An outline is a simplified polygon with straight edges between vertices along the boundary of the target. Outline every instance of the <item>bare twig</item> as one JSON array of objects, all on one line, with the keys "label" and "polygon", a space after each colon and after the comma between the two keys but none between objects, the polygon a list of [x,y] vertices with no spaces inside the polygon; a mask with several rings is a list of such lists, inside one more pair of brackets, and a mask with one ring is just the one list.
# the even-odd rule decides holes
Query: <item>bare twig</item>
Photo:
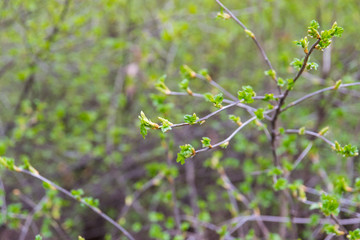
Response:
[{"label": "bare twig", "polygon": [[89,208],[105,220],[110,223],[116,228],[122,232],[127,238],[131,240],[135,240],[133,236],[126,230],[116,222],[98,208],[95,207],[89,204],[85,201],[82,199],[78,199],[74,196],[67,190],[63,188],[46,178],[42,176],[20,168],[17,168],[17,171],[31,176],[42,181],[43,182],[47,183],[68,197],[74,200],[81,202],[81,203]]},{"label": "bare twig", "polygon": [[[327,91],[334,90],[334,86],[330,86],[332,87],[326,87],[328,88],[321,89],[312,93],[306,95],[292,102],[285,107],[281,109],[281,112],[285,111],[290,108],[310,98],[314,96],[322,93]],[[342,84],[338,87],[340,88],[343,88],[360,85],[360,82],[354,82],[356,83]]]},{"label": "bare twig", "polygon": [[241,129],[256,119],[256,117],[252,117],[245,122],[239,127],[228,137],[224,140],[220,142],[213,145],[212,146],[211,148],[208,147],[197,150],[196,149],[196,153],[207,151],[207,150],[212,149],[218,147],[223,144],[226,143],[228,143]]}]

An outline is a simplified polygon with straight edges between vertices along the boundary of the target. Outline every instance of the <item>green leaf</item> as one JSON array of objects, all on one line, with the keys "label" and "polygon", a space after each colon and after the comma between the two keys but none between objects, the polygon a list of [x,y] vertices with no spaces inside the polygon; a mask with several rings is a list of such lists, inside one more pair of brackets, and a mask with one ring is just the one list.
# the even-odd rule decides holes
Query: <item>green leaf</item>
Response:
[{"label": "green leaf", "polygon": [[229,119],[234,122],[238,125],[241,126],[242,125],[241,118],[238,116],[233,115],[229,115]]},{"label": "green leaf", "polygon": [[211,139],[207,137],[203,137],[201,141],[202,143],[202,145],[205,149],[207,147],[211,148],[212,147],[211,144]]},{"label": "green leaf", "polygon": [[306,66],[307,71],[308,70],[313,70],[311,69],[317,70],[318,68],[318,64],[314,62],[308,62]]},{"label": "green leaf", "polygon": [[267,76],[271,76],[270,77],[275,80],[276,78],[276,72],[272,69],[266,71],[263,73]]},{"label": "green leaf", "polygon": [[284,178],[279,178],[274,184],[273,186],[276,191],[282,190],[286,189],[288,185],[288,181]]},{"label": "green leaf", "polygon": [[265,94],[265,96],[264,100],[267,101],[276,100],[274,96],[274,94]]},{"label": "green leaf", "polygon": [[289,64],[292,66],[297,70],[300,70],[302,66],[303,62],[304,61],[297,58],[294,58],[292,62]]},{"label": "green leaf", "polygon": [[205,93],[207,94],[204,94],[205,99],[210,102],[214,104],[215,107],[220,108],[223,106],[221,104],[223,100],[223,95],[224,94],[220,93],[214,96],[210,93]]},{"label": "green leaf", "polygon": [[264,117],[264,111],[266,111],[262,108],[260,108],[255,111],[254,112],[255,116],[260,120],[262,120]]},{"label": "green leaf", "polygon": [[283,87],[287,84],[286,83],[283,78],[278,78],[278,80],[277,85],[281,87]]},{"label": "green leaf", "polygon": [[336,141],[335,142],[335,146],[333,148],[336,152],[340,154],[344,157],[351,157],[358,156],[358,148],[355,146],[350,145],[352,144],[348,144],[343,147]]},{"label": "green leaf", "polygon": [[196,76],[196,72],[192,70],[189,66],[184,64],[184,65],[181,66],[180,69],[181,74],[185,77],[183,78],[195,78]]},{"label": "green leaf", "polygon": [[325,224],[323,228],[326,233],[329,234],[334,234],[338,236],[344,235],[344,232],[339,230],[339,226],[338,225],[326,224]]},{"label": "green leaf", "polygon": [[76,190],[71,190],[71,194],[78,200],[81,200],[81,198],[84,194],[84,191],[82,189],[78,189]]},{"label": "green leaf", "polygon": [[38,235],[35,236],[35,240],[42,240],[42,236],[38,234]]},{"label": "green leaf", "polygon": [[294,86],[294,81],[291,77],[290,79],[287,79],[287,88],[288,90],[292,90]]},{"label": "green leaf", "polygon": [[186,144],[186,145],[179,146],[180,150],[180,151],[177,155],[177,159],[176,161],[181,163],[182,165],[184,164],[186,159],[194,155],[195,155],[195,150],[190,144]]},{"label": "green leaf", "polygon": [[172,129],[171,126],[174,124],[172,123],[166,119],[164,118],[159,117],[157,118],[161,121],[162,125],[161,124],[160,128],[162,131],[164,133]]},{"label": "green leaf", "polygon": [[224,13],[222,9],[219,13],[218,11],[216,18],[218,19],[227,20],[231,18],[231,17],[228,13]]},{"label": "green leaf", "polygon": [[189,86],[189,80],[188,79],[184,79],[179,83],[179,87],[184,90],[187,90]]},{"label": "green leaf", "polygon": [[157,89],[161,92],[165,94],[170,94],[171,92],[168,87],[167,87],[165,83],[166,75],[164,75],[160,77],[155,84],[156,89]]},{"label": "green leaf", "polygon": [[153,122],[147,118],[143,112],[142,110],[140,114],[138,117],[140,120],[140,131],[144,139],[147,134],[147,130],[150,129],[158,129],[159,127],[159,125]]},{"label": "green leaf", "polygon": [[238,91],[238,98],[240,101],[244,101],[246,103],[250,103],[254,102],[253,96],[254,98],[256,95],[256,94],[253,90],[251,86],[243,86],[242,89],[243,89],[242,91]]},{"label": "green leaf", "polygon": [[194,112],[193,115],[185,115],[184,117],[184,121],[189,124],[192,125],[197,123],[197,119],[198,121],[199,119]]},{"label": "green leaf", "polygon": [[353,231],[349,231],[349,234],[347,236],[348,239],[351,240],[356,240],[360,239],[360,230],[358,227],[357,229]]},{"label": "green leaf", "polygon": [[317,38],[316,39],[320,37],[320,35],[318,31],[316,30],[320,27],[317,21],[316,20],[312,20],[310,23],[310,26],[308,28],[308,35],[313,38]]},{"label": "green leaf", "polygon": [[324,215],[327,216],[331,215],[332,214],[336,216],[338,215],[339,211],[340,211],[339,206],[340,205],[338,199],[335,197],[336,196],[323,194],[321,197],[321,203],[320,208]]}]

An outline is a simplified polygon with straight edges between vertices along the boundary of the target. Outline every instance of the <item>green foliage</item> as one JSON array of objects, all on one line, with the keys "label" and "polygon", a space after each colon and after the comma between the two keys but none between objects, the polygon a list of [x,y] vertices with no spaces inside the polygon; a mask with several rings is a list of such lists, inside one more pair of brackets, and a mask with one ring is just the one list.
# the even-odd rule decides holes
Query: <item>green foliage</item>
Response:
[{"label": "green foliage", "polygon": [[356,146],[352,146],[351,144],[348,144],[343,147],[336,141],[335,142],[335,146],[333,148],[336,152],[340,154],[344,157],[351,157],[358,156],[358,150]]},{"label": "green foliage", "polygon": [[193,115],[185,115],[184,117],[184,121],[187,123],[191,125],[196,124],[199,119],[194,112]]},{"label": "green foliage", "polygon": [[41,235],[36,235],[35,238],[35,240],[42,240],[43,238],[42,239]]},{"label": "green foliage", "polygon": [[254,112],[255,116],[260,120],[262,120],[264,118],[264,114],[265,110],[261,108],[259,108],[255,111]]},{"label": "green foliage", "polygon": [[241,126],[242,125],[241,118],[238,116],[233,115],[229,115],[229,119],[234,122],[238,125]]},{"label": "green foliage", "polygon": [[346,237],[350,240],[356,240],[360,239],[360,229],[358,228],[353,231],[349,231],[349,233]]},{"label": "green foliage", "polygon": [[184,164],[186,159],[194,155],[195,155],[195,150],[190,144],[186,144],[186,145],[179,146],[180,150],[181,151],[177,154],[177,158],[176,161],[181,163],[182,165]]},{"label": "green foliage", "polygon": [[289,64],[292,66],[297,70],[301,70],[299,69],[301,68],[303,64],[303,60],[297,59],[299,58],[294,58],[292,62]]},{"label": "green foliage", "polygon": [[256,95],[256,94],[252,88],[251,86],[243,86],[242,89],[242,91],[238,91],[238,98],[240,101],[244,101],[246,103],[250,103],[254,102],[253,96],[254,98]]},{"label": "green foliage", "polygon": [[326,233],[329,234],[334,234],[338,236],[344,235],[344,232],[339,230],[339,226],[337,225],[325,224],[323,228]]},{"label": "green foliage", "polygon": [[161,121],[162,125],[159,127],[164,133],[172,129],[171,126],[174,124],[172,123],[166,119],[164,118],[159,117],[157,118]]},{"label": "green foliage", "polygon": [[284,178],[279,178],[274,184],[273,186],[276,191],[283,190],[287,188],[288,186],[288,181]]},{"label": "green foliage", "polygon": [[324,215],[327,216],[332,215],[336,216],[338,215],[340,210],[339,208],[340,204],[338,198],[333,195],[329,195],[323,194],[321,197],[321,203],[320,208]]},{"label": "green foliage", "polygon": [[276,78],[276,72],[272,69],[269,70],[264,72],[265,74],[265,75],[269,76],[273,79],[275,80]]},{"label": "green foliage", "polygon": [[164,75],[160,77],[157,81],[155,85],[156,88],[161,92],[165,94],[167,94],[171,93],[171,92],[167,86],[165,85],[166,75]]},{"label": "green foliage", "polygon": [[[150,129],[156,129],[160,128],[158,124],[155,123],[148,119],[142,111],[138,117],[140,120],[140,132],[144,139],[147,134],[147,130]],[[167,130],[169,130],[165,128],[165,132]],[[164,131],[163,128],[162,130]]]},{"label": "green foliage", "polygon": [[203,137],[201,141],[202,145],[205,149],[207,147],[211,148],[212,147],[211,144],[211,139],[207,137]]},{"label": "green foliage", "polygon": [[210,93],[205,93],[207,94],[204,94],[205,99],[210,102],[214,104],[215,107],[220,108],[223,106],[221,104],[224,98],[223,99],[223,95],[224,94],[220,93],[214,96]]}]

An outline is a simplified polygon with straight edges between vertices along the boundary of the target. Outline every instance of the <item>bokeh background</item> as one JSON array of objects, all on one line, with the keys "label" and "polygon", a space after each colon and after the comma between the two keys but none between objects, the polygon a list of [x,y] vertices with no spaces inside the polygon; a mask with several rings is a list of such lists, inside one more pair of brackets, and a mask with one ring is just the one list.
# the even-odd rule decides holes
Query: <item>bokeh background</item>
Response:
[{"label": "bokeh background", "polygon": [[[101,209],[140,239],[172,239],[176,234],[175,204],[180,214],[183,239],[219,239],[219,234],[206,224],[220,226],[233,217],[252,213],[241,204],[231,204],[231,198],[219,181],[221,175],[205,160],[218,158],[235,187],[250,199],[252,206],[258,206],[263,215],[279,215],[279,201],[272,187],[271,177],[261,173],[272,166],[271,150],[264,134],[253,124],[234,138],[227,149],[200,154],[183,166],[175,162],[178,146],[188,143],[199,149],[201,137],[208,136],[215,142],[223,140],[236,128],[224,112],[201,126],[192,126],[174,130],[165,135],[158,131],[151,131],[144,141],[140,134],[138,116],[141,110],[154,121],[160,115],[175,123],[182,122],[185,114],[205,115],[216,109],[204,100],[186,96],[166,96],[156,90],[154,84],[160,76],[167,74],[166,83],[172,91],[181,91],[177,85],[182,79],[178,68],[185,63],[196,71],[206,68],[213,79],[234,95],[243,85],[251,85],[260,96],[270,92],[276,93],[274,83],[263,73],[268,69],[252,41],[234,21],[215,18],[220,9],[214,0],[192,1],[168,0],[164,1],[118,0],[89,1],[77,0],[1,0],[0,8],[0,156],[14,157],[19,164],[26,158],[43,175],[69,190],[82,188],[86,194],[99,199]],[[307,93],[333,84],[341,78],[345,83],[360,81],[360,9],[358,0],[325,0],[313,1],[259,0],[236,1],[224,0],[224,4],[255,34],[267,53],[278,75],[284,78],[292,77],[296,71],[289,65],[294,57],[302,58],[303,52],[292,42],[305,36],[309,22],[315,18],[325,30],[335,21],[344,28],[343,38],[335,39],[332,46],[323,53],[317,52],[310,58],[319,64],[319,70],[306,73],[299,81],[290,99],[295,99]],[[0,239],[18,239],[27,216],[32,214],[34,218],[25,239],[32,239],[40,232],[45,239],[75,239],[79,234],[87,239],[119,239],[121,234],[89,210],[61,195],[51,196],[45,192],[41,182],[26,176],[0,169],[2,212],[0,220]],[[316,131],[330,125],[329,139],[359,145],[359,93],[355,88],[335,94],[325,94],[310,100],[287,112],[282,117],[281,122],[285,128],[305,127]],[[309,155],[293,175],[293,179],[301,179],[306,185],[331,190],[331,181],[343,175],[351,184],[358,175],[359,165],[356,158],[346,159],[338,158],[322,141],[315,141]],[[280,147],[281,161],[292,163],[310,140],[293,136],[284,136]],[[323,239],[325,235],[316,225],[300,225],[296,233],[303,239]],[[191,80],[190,85],[194,92],[215,94],[219,91],[202,80]],[[255,222],[249,222],[239,231],[238,236],[254,238],[262,235]],[[316,216],[317,212],[300,203],[296,203],[298,217]],[[279,223],[268,223],[272,239],[279,239]],[[247,113],[239,108],[228,111],[247,119]],[[320,170],[326,173],[329,183],[321,177]],[[33,211],[42,200],[41,210]]]}]

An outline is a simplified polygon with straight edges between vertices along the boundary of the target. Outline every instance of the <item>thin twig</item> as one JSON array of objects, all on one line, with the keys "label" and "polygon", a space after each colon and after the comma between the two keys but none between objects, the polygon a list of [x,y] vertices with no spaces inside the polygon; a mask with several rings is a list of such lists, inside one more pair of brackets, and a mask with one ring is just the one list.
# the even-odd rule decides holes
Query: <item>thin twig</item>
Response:
[{"label": "thin twig", "polygon": [[[322,89],[321,89],[312,93],[306,95],[292,102],[285,107],[281,109],[281,112],[283,112],[292,107],[314,96],[324,92],[332,90],[337,90],[333,88],[335,87],[333,86],[329,87],[326,88]],[[342,84],[338,87],[340,88],[344,88],[352,86],[360,85],[360,82],[354,82],[356,83]]]},{"label": "thin twig", "polygon": [[196,153],[207,151],[207,150],[212,149],[218,147],[223,144],[229,142],[241,129],[256,119],[256,117],[252,117],[245,122],[239,127],[228,137],[224,140],[220,142],[213,145],[212,146],[211,148],[208,147],[197,150],[196,149]]},{"label": "thin twig", "polygon": [[31,176],[42,181],[43,182],[47,183],[61,192],[68,197],[74,200],[81,202],[81,203],[89,208],[94,212],[111,224],[116,228],[122,232],[127,238],[131,240],[135,240],[133,236],[126,230],[116,222],[107,215],[100,210],[100,209],[89,204],[85,201],[83,199],[79,199],[79,200],[74,196],[67,190],[61,187],[50,180],[42,176],[20,168],[17,168],[17,171]]},{"label": "thin twig", "polygon": [[[251,37],[259,50],[262,56],[266,63],[269,67],[271,70],[275,70],[274,69],[264,50],[256,38],[254,34],[253,37]],[[232,13],[220,0],[216,0],[217,3],[233,18],[244,30],[248,30],[248,28]],[[275,76],[275,80],[277,83],[277,80]]]},{"label": "thin twig", "polygon": [[[316,137],[321,139],[334,148],[335,144],[326,138],[322,135],[318,133],[311,131],[305,130],[304,133],[306,135],[308,135]],[[299,134],[300,130],[298,129],[288,129],[284,131],[286,132],[284,133],[295,134]]]}]

